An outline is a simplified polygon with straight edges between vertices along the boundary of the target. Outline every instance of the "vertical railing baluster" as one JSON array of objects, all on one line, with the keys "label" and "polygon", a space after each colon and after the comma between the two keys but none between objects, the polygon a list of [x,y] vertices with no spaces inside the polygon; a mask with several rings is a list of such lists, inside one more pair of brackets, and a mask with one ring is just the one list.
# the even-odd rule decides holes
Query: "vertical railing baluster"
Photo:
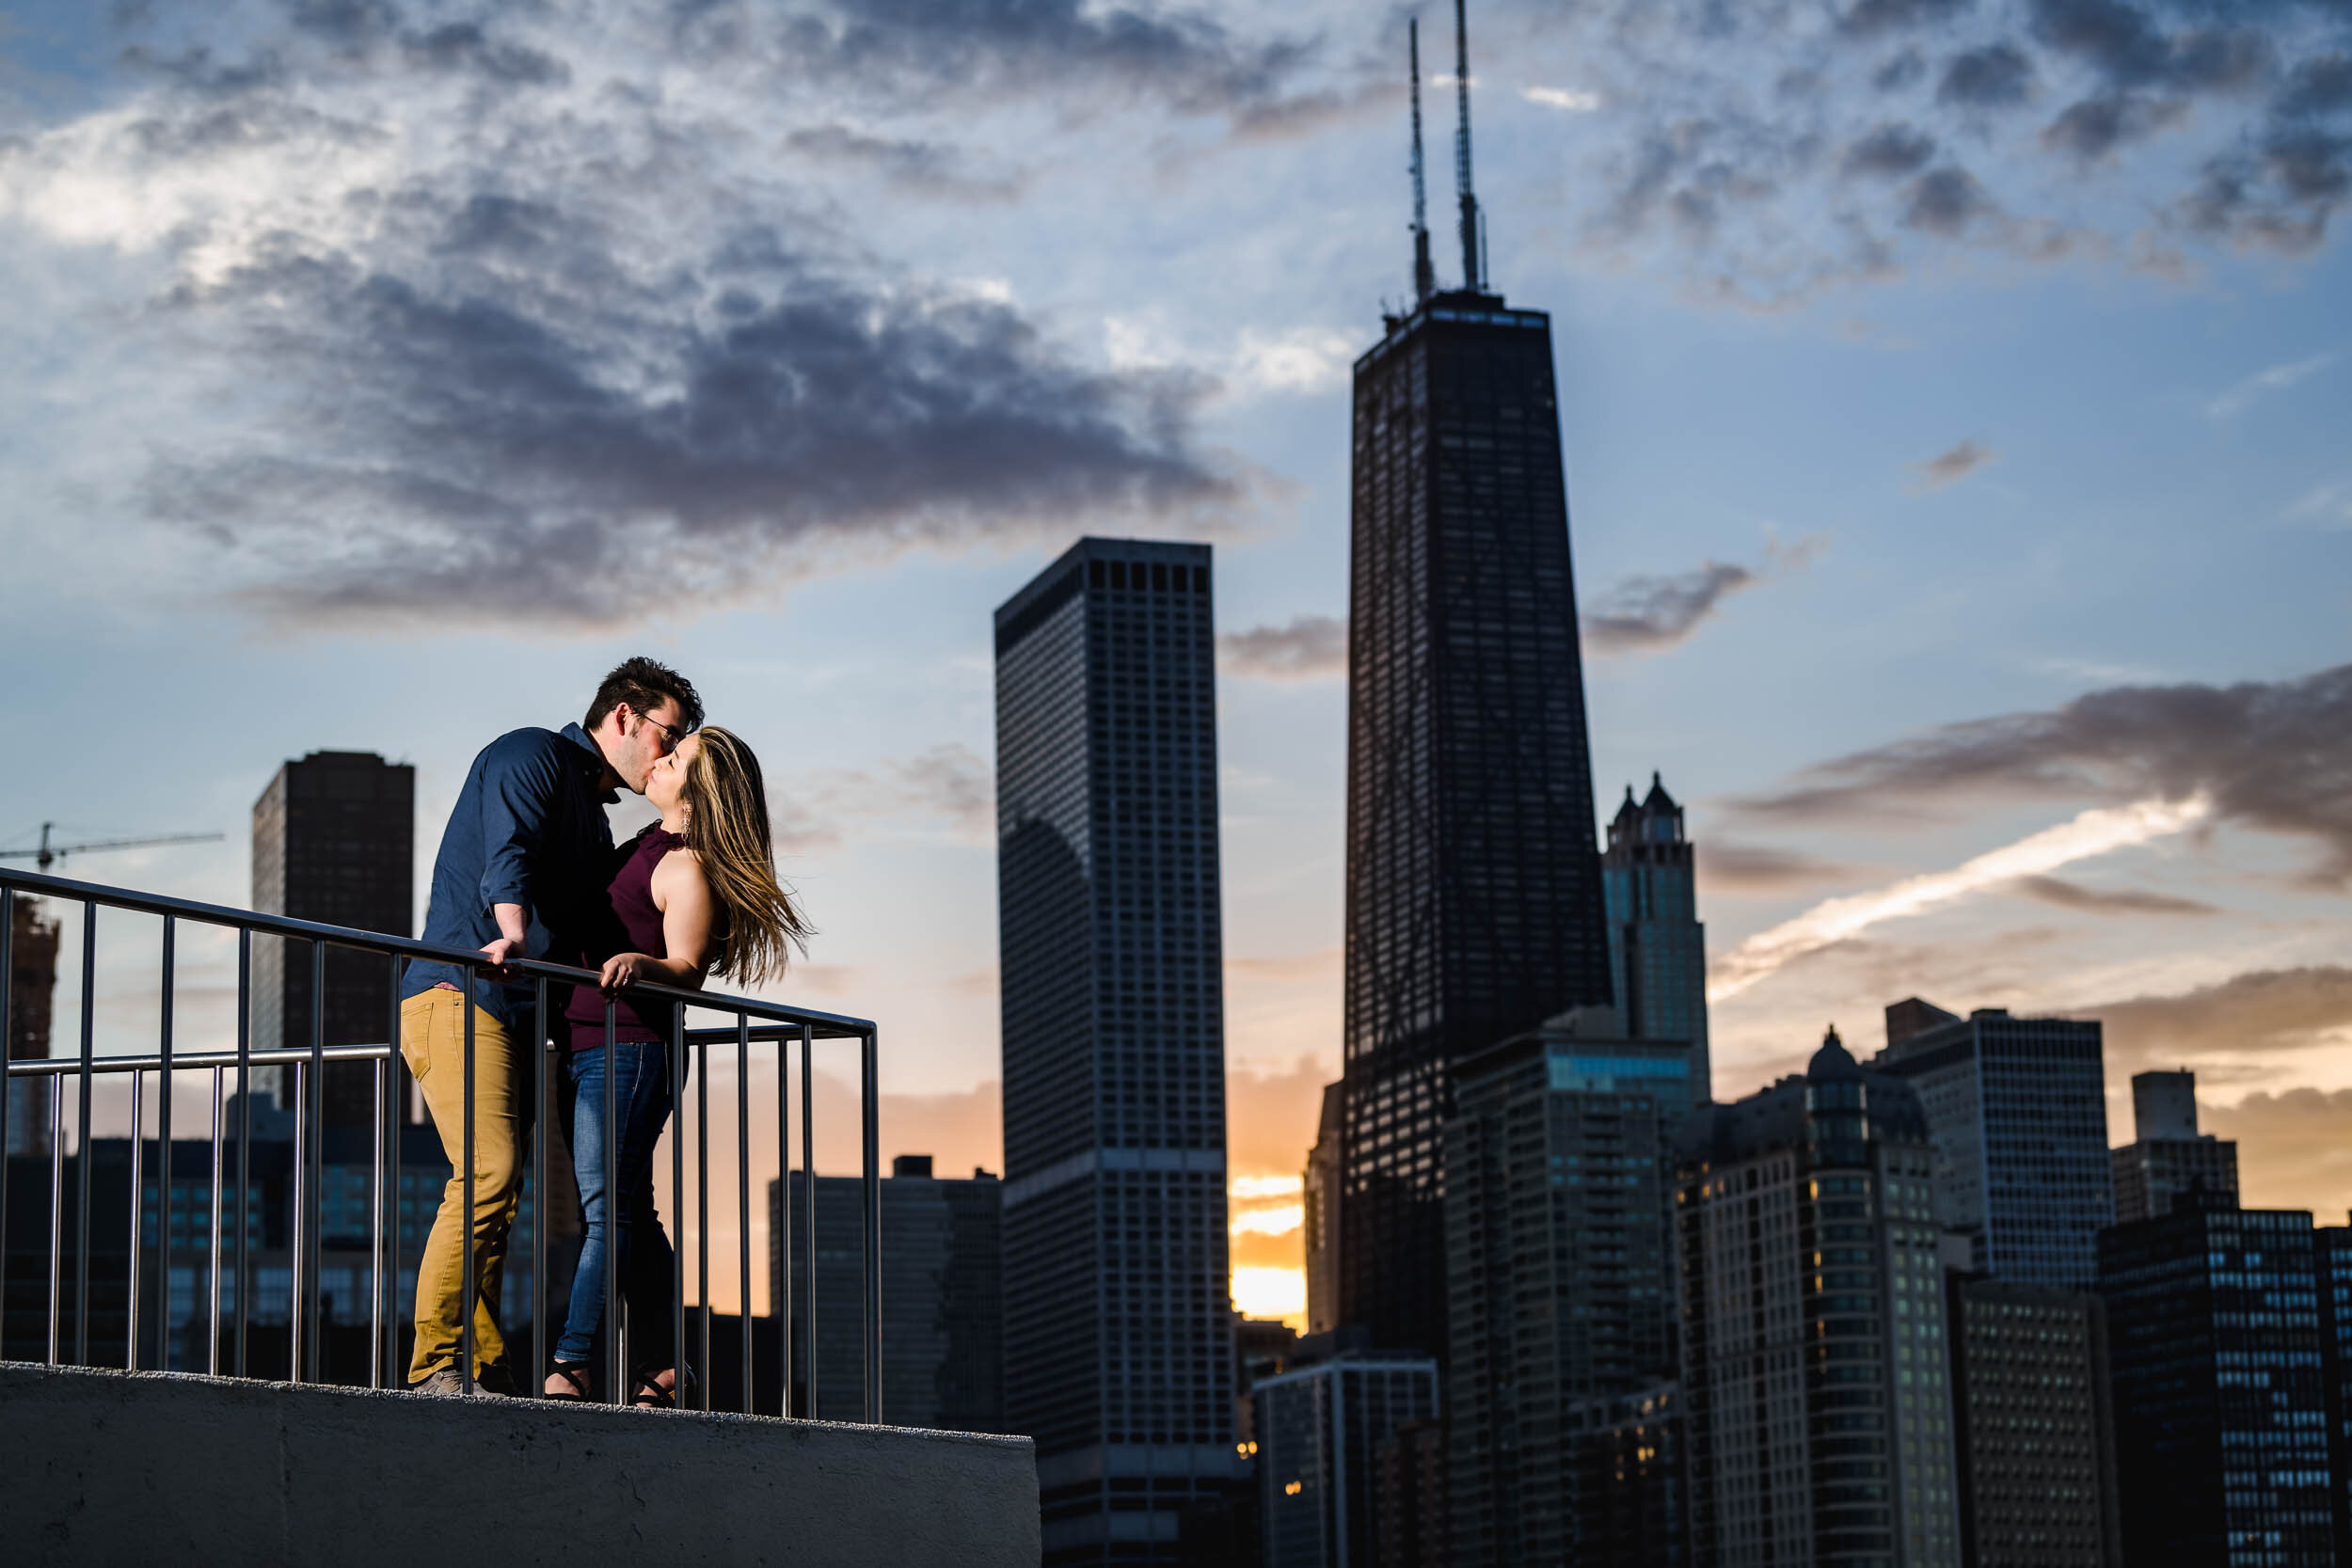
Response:
[{"label": "vertical railing baluster", "polygon": [[13,931],[16,914],[15,889],[0,887],[0,1359],[7,1359],[7,1323],[9,1190],[7,1139],[14,1087],[8,1068],[14,1055],[13,987]]},{"label": "vertical railing baluster", "polygon": [[392,1049],[385,1065],[386,1117],[385,1198],[389,1205],[385,1256],[386,1277],[378,1285],[387,1293],[383,1326],[385,1365],[389,1375],[397,1375],[405,1386],[405,1369],[398,1358],[402,1232],[402,1132],[407,1122],[405,1060],[400,1048],[401,1022],[401,984],[405,964],[397,955],[389,959],[389,1027]]},{"label": "vertical railing baluster", "polygon": [[94,1066],[96,901],[84,899],[80,1036],[80,1069],[76,1137],[77,1198],[76,1203],[75,1318],[75,1366],[89,1366],[88,1338],[89,1243],[93,1155],[90,1132]]},{"label": "vertical railing baluster", "polygon": [[738,1122],[739,1306],[739,1317],[740,1351],[742,1361],[742,1412],[748,1414],[754,1410],[753,1343],[751,1303],[751,1226],[749,1141],[750,1130],[749,1095],[749,1015],[739,1008],[737,1016]]},{"label": "vertical railing baluster", "polygon": [[[771,1285],[775,1299],[771,1307],[779,1330],[780,1416],[789,1418],[794,1414],[791,1398],[794,1365],[792,1290],[794,1275],[791,1256],[790,1192],[791,1150],[789,1103],[790,1037],[778,1032],[777,1042],[779,1172],[774,1209],[771,1221],[771,1245],[778,1259]],[[804,1051],[809,1029],[803,1023],[801,1033]]]},{"label": "vertical railing baluster", "polygon": [[[684,1154],[684,1098],[682,1092],[686,1072],[685,1009],[681,1006],[674,1009],[670,1066],[673,1109],[670,1131],[672,1152],[673,1306],[672,1314],[674,1385],[676,1408],[687,1408],[687,1373],[684,1291],[685,1227]],[[707,1376],[707,1364],[701,1373]]]},{"label": "vertical railing baluster", "polygon": [[309,1177],[309,1204],[297,1208],[295,1218],[307,1235],[307,1269],[296,1269],[296,1311],[310,1316],[297,1381],[315,1383],[319,1380],[324,1326],[323,1269],[325,1180],[324,1153],[326,1132],[324,1110],[325,1044],[326,942],[315,938],[311,943],[311,989],[310,1071],[303,1105],[309,1119],[309,1140],[297,1139],[297,1157],[307,1162]]},{"label": "vertical railing baluster", "polygon": [[64,1080],[61,1074],[51,1075],[49,1126],[51,1141],[49,1296],[46,1364],[56,1366],[59,1362],[63,1316],[62,1282],[64,1102]]},{"label": "vertical railing baluster", "polygon": [[369,1349],[369,1387],[383,1388],[386,1361],[383,1332],[385,1300],[384,1269],[385,1246],[385,1157],[389,1055],[372,1062],[372,1153],[370,1178]]},{"label": "vertical railing baluster", "polygon": [[711,1056],[707,1045],[702,1053],[702,1070],[697,1079],[697,1126],[698,1288],[700,1354],[705,1375],[700,1379],[701,1408],[707,1413],[712,1407],[711,1309],[709,1291],[710,1236],[709,1199],[709,1132],[707,1089]]},{"label": "vertical railing baluster", "polygon": [[806,1352],[803,1371],[804,1415],[811,1418],[822,1418],[818,1392],[817,1235],[817,1168],[814,1156],[813,1033],[803,1026],[802,1066],[803,1235],[806,1251],[803,1277],[803,1337]]},{"label": "vertical railing baluster", "polygon": [[164,916],[161,958],[157,1161],[157,1365],[164,1370],[171,1370],[171,1217],[175,1164],[172,1136],[172,1115],[175,1082],[173,1067],[176,975],[176,916]]},{"label": "vertical railing baluster", "polygon": [[239,927],[236,1089],[234,1100],[238,1112],[234,1252],[234,1277],[230,1291],[234,1309],[233,1376],[246,1377],[249,1300],[249,1206],[251,1135],[251,1017],[252,930]]},{"label": "vertical railing baluster", "polygon": [[473,1394],[476,1349],[474,1321],[477,1299],[475,1276],[475,1209],[476,1118],[475,1106],[477,1073],[473,990],[476,977],[470,970],[465,972],[465,989],[460,997],[463,1023],[462,1088],[464,1099],[461,1139],[463,1223],[460,1370],[461,1392],[468,1397]]},{"label": "vertical railing baluster", "polygon": [[609,996],[605,1004],[603,1060],[603,1098],[604,1141],[602,1176],[604,1226],[603,1246],[604,1288],[603,1316],[606,1382],[609,1401],[616,1405],[629,1403],[629,1394],[622,1389],[621,1325],[619,1320],[619,1279],[623,1221],[617,1178],[618,1136],[616,1067],[616,1041],[617,1002]]},{"label": "vertical railing baluster", "polygon": [[532,1370],[530,1376],[536,1384],[526,1388],[534,1395],[543,1389],[550,1356],[548,1319],[548,1234],[549,1220],[548,1085],[549,1065],[548,980],[543,975],[535,983],[532,1036],[526,1056],[532,1075]]},{"label": "vertical railing baluster", "polygon": [[142,1219],[144,1169],[143,1071],[132,1070],[132,1085],[130,1150],[131,1156],[129,1223],[125,1370],[138,1370],[138,1334],[140,1320],[141,1266],[144,1250]]},{"label": "vertical railing baluster", "polygon": [[881,1318],[879,1277],[881,1209],[880,1200],[878,1033],[869,1029],[861,1038],[861,1103],[863,1129],[864,1264],[864,1306],[863,1314],[865,1420],[873,1425],[882,1421]]},{"label": "vertical railing baluster", "polygon": [[298,1061],[291,1065],[294,1077],[294,1142],[292,1170],[293,1188],[290,1212],[292,1254],[290,1275],[288,1382],[303,1383],[307,1343],[303,1286],[307,1275],[309,1228],[305,1221],[309,1179],[306,1138],[310,1130],[309,1115],[309,1063]]},{"label": "vertical railing baluster", "polygon": [[222,1301],[224,1153],[223,1148],[223,1069],[215,1066],[211,1071],[211,1195],[209,1223],[210,1246],[206,1281],[209,1326],[206,1372],[216,1377],[221,1374],[223,1313]]}]

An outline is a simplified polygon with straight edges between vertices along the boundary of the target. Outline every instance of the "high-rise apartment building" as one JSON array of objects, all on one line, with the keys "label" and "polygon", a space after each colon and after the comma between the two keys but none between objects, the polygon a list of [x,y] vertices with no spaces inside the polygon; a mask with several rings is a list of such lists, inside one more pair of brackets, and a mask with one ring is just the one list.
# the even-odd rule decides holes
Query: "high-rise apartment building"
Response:
[{"label": "high-rise apartment building", "polygon": [[1336,1083],[1324,1087],[1316,1140],[1310,1152],[1302,1179],[1302,1232],[1309,1333],[1322,1334],[1338,1328],[1338,1277],[1342,1202],[1344,1085]]},{"label": "high-rise apartment building", "polygon": [[1691,1082],[1696,1101],[1712,1099],[1707,1014],[1704,927],[1697,917],[1692,847],[1685,832],[1683,813],[1655,772],[1649,793],[1637,804],[1630,787],[1609,827],[1601,861],[1613,987],[1629,1038],[1687,1041],[1691,1048]]},{"label": "high-rise apartment building", "polygon": [[[252,814],[252,907],[260,911],[402,937],[414,934],[414,768],[363,752],[321,752],[284,764],[256,802]],[[255,1049],[310,1045],[313,1022],[312,958],[309,944],[263,936],[254,942],[252,1031]],[[324,1043],[328,1046],[384,1041],[392,1037],[393,979],[384,958],[329,946],[325,956]],[[373,1113],[373,1075],[358,1069],[337,1065],[327,1070],[321,1099],[328,1125],[367,1125]],[[292,1072],[278,1070],[279,1096],[291,1107]]]},{"label": "high-rise apartment building", "polygon": [[1691,1562],[1687,1527],[1689,1478],[1683,1449],[1682,1402],[1678,1385],[1669,1382],[1633,1392],[1570,1402],[1565,1414],[1566,1429],[1578,1457],[1575,1505],[1576,1568],[1687,1568]]},{"label": "high-rise apartment building", "polygon": [[1692,1106],[1688,1044],[1626,1039],[1614,1008],[1588,1007],[1455,1064],[1455,1115],[1446,1129],[1451,1538],[1459,1566],[1583,1561],[1578,1527],[1582,1460],[1565,1419],[1574,1402],[1653,1386],[1672,1373],[1671,1326],[1676,1302],[1669,1140]]},{"label": "high-rise apartment building", "polygon": [[1407,1423],[1433,1419],[1438,1413],[1438,1376],[1434,1359],[1340,1356],[1257,1381],[1252,1388],[1262,1498],[1263,1568],[1376,1568],[1380,1561],[1378,1454],[1381,1445]]},{"label": "high-rise apartment building", "polygon": [[1677,1174],[1683,1374],[1694,1561],[1733,1568],[1960,1568],[1944,1299],[1928,1120],[1911,1085],[1889,1074],[1859,1069],[1833,1031],[1804,1072],[1736,1102],[1699,1107],[1684,1125]]},{"label": "high-rise apartment building", "polygon": [[2314,1235],[2320,1314],[2327,1446],[2330,1463],[2330,1501],[2335,1556],[2338,1565],[2352,1564],[2352,1227],[2317,1227]]},{"label": "high-rise apartment building", "polygon": [[[57,920],[41,915],[37,899],[18,893],[10,901],[9,969],[0,981],[8,986],[5,1057],[9,1060],[44,1059],[50,1053],[60,927]],[[49,1085],[43,1080],[24,1079],[9,1083],[5,1121],[5,1156],[40,1156],[50,1152]]]},{"label": "high-rise apartment building", "polygon": [[1887,1046],[1870,1065],[1913,1085],[1927,1117],[1935,1152],[1937,1218],[1970,1245],[1970,1269],[2002,1279],[2065,1289],[2088,1289],[2096,1274],[2096,1233],[2113,1222],[2112,1168],[2107,1144],[2101,1024],[2095,1021],[2016,1018],[2000,1008],[1979,1009],[1964,1019],[1914,997],[1886,1007]]},{"label": "high-rise apartment building", "polygon": [[1046,1564],[1173,1560],[1180,1512],[1224,1497],[1236,1472],[1226,1191],[1216,762],[1210,549],[1198,545],[1085,538],[996,610],[997,780],[1005,1179],[1004,1200],[1007,1423],[1036,1439]]},{"label": "high-rise apartment building", "polygon": [[2148,1071],[2134,1075],[2135,1142],[2110,1151],[2118,1224],[2163,1215],[2170,1211],[2174,1197],[2196,1185],[2207,1192],[2235,1196],[2239,1190],[2235,1143],[2199,1132],[2193,1071]]},{"label": "high-rise apartment building", "polygon": [[[968,1178],[933,1178],[929,1156],[901,1155],[880,1184],[884,1417],[893,1425],[947,1431],[1003,1432],[1005,1428],[1002,1361],[1003,1314],[1000,1180],[982,1170]],[[855,1177],[818,1177],[816,1190],[815,1402],[809,1402],[811,1327],[805,1308],[811,1258],[805,1204],[805,1172],[793,1171],[787,1181],[768,1183],[771,1314],[790,1291],[794,1412],[817,1418],[863,1419],[863,1304],[864,1189]]]},{"label": "high-rise apartment building", "polygon": [[2003,1282],[1955,1271],[1947,1275],[1947,1308],[1964,1560],[1976,1568],[2122,1568],[2119,1500],[2104,1307],[2096,1294]]},{"label": "high-rise apartment building", "polygon": [[2319,1276],[2312,1217],[2308,1212],[2241,1210],[2231,1196],[2199,1191],[2179,1196],[2168,1213],[2116,1227],[2099,1236],[2099,1291],[2107,1307],[2125,1562],[2178,1568],[2322,1568],[2334,1562],[2331,1469],[2324,1379]]}]

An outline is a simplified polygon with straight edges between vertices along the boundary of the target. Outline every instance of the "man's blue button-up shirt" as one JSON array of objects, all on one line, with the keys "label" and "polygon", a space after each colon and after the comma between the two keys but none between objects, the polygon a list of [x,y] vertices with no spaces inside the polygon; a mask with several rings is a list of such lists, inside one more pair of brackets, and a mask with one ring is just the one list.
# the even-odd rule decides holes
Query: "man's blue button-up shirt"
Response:
[{"label": "man's blue button-up shirt", "polygon": [[[451,947],[479,948],[501,937],[493,907],[502,903],[520,905],[527,916],[527,958],[571,963],[580,961],[582,927],[604,898],[614,848],[604,805],[614,798],[603,782],[605,759],[581,726],[568,723],[561,733],[527,727],[498,737],[475,758],[442,836],[432,878],[423,941]],[[536,987],[474,980],[474,1000],[514,1032],[527,1030]],[[404,1000],[441,984],[465,985],[454,965],[416,959],[406,968],[401,993]],[[551,997],[550,1011],[559,1013],[564,998]]]}]

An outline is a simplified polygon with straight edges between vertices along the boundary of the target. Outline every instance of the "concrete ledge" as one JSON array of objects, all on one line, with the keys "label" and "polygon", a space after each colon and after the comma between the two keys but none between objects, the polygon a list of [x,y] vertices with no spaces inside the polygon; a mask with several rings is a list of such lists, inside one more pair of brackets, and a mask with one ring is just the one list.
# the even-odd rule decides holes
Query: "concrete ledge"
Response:
[{"label": "concrete ledge", "polygon": [[742,1417],[313,1387],[174,1374],[88,1371],[0,1362],[0,1561],[11,1563],[331,1563],[411,1568],[452,1560],[643,1568],[663,1562],[967,1568],[1034,1568],[1040,1558],[1038,1494],[1029,1439]]}]

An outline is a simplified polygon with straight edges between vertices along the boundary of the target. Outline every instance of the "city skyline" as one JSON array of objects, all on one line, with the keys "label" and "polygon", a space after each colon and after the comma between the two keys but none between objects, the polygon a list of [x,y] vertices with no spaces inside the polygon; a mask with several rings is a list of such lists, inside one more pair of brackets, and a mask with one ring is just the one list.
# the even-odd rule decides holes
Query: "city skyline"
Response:
[{"label": "city skyline", "polygon": [[[1041,38],[914,26],[818,86],[711,36],[660,36],[628,8],[588,7],[571,29],[500,16],[336,38],[262,7],[210,16],[162,6],[129,31],[63,7],[24,9],[0,55],[0,273],[31,307],[0,332],[23,375],[0,392],[2,610],[45,678],[0,697],[8,721],[75,742],[0,784],[0,845],[56,819],[89,836],[218,828],[227,844],[67,862],[67,874],[242,904],[245,811],[282,761],[332,747],[414,762],[422,859],[473,751],[505,727],[576,720],[596,672],[641,645],[679,665],[769,761],[788,853],[821,935],[784,993],[882,1019],[886,1148],[999,1170],[987,611],[1083,532],[1215,536],[1219,548],[1227,990],[1236,1270],[1296,1271],[1295,1180],[1339,1057],[1346,365],[1376,338],[1380,300],[1407,298],[1402,25],[1309,7],[1274,34],[1245,12],[1152,11],[1151,55],[1126,58],[1075,8]],[[2214,159],[2300,122],[2304,67],[2340,38],[2279,24],[2228,97],[2186,66],[2181,13],[2145,11],[2171,53],[2152,72],[1991,16],[1751,38],[1681,86],[1663,79],[1701,40],[1677,13],[1643,47],[1500,3],[1480,8],[1480,166],[1496,280],[1554,321],[1599,800],[1662,769],[1687,808],[1719,997],[1710,1011],[1716,1096],[1735,1101],[1802,1063],[1830,1019],[1868,1056],[1879,1008],[1906,995],[2104,1021],[2110,1143],[2124,1142],[2133,1071],[2194,1067],[2210,1132],[2238,1142],[2248,1204],[2340,1214],[2352,1196],[2352,981],[2336,948],[2348,849],[2344,598],[2352,478],[2339,455],[2348,271],[2327,209],[2287,205],[2253,153],[2235,207],[2193,207]],[[880,447],[898,483],[802,501],[878,405],[812,423],[815,457],[755,471],[664,424],[697,376],[803,363],[931,411]],[[481,380],[493,340],[523,384],[603,427],[620,531],[545,531],[592,501],[552,481],[500,407],[435,402],[436,377]],[[999,465],[925,365],[951,361],[1036,418],[1004,432]],[[515,566],[498,543],[566,536],[596,574],[529,569],[507,605],[465,591]],[[356,519],[461,564],[405,599],[403,565],[310,515]],[[101,960],[101,1038],[138,1037],[143,956]],[[1717,187],[1675,129],[1708,105],[1753,136]],[[182,1028],[222,1027],[221,954],[192,942]],[[354,364],[368,370],[324,429],[278,392]],[[693,82],[697,103],[601,92],[646,80],[634,53]],[[813,324],[880,318],[890,325],[831,359]],[[1041,219],[1076,202],[1093,226],[1045,246]],[[59,952],[59,1017],[76,1006],[78,931]],[[808,240],[762,252],[738,207]],[[965,81],[931,76],[943,39],[979,63]],[[568,293],[534,301],[514,280],[537,267]],[[1245,1305],[1279,1306],[1273,1275],[1248,1279]],[[661,367],[632,395],[615,365]],[[1834,150],[1800,151],[1809,116]]]}]

